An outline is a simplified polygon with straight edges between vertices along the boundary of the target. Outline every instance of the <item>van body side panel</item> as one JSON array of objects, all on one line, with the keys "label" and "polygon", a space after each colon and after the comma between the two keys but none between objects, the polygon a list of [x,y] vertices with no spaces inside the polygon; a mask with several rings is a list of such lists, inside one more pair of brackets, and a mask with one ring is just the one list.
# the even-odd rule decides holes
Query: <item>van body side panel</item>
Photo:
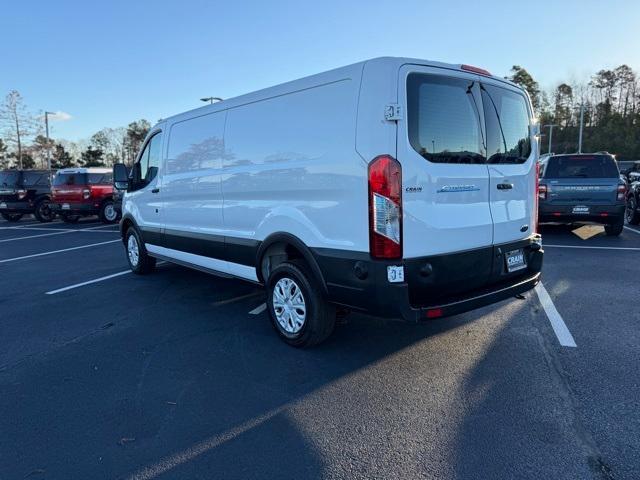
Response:
[{"label": "van body side panel", "polygon": [[360,87],[360,78],[336,78],[327,83],[241,106],[229,110],[225,133],[225,154],[221,179],[224,202],[224,224],[228,256],[237,255],[236,250],[246,247],[235,239],[263,240],[272,233],[285,232],[293,234],[309,247],[322,247],[361,251],[368,251],[366,166],[357,155],[354,142],[358,92]]},{"label": "van body side panel", "polygon": [[221,237],[224,229],[223,214],[223,200],[220,182],[223,160],[227,154],[223,138],[226,115],[224,111],[196,117],[171,124],[168,129],[167,153],[164,165],[161,194],[165,207],[164,223],[165,247],[179,250],[184,248],[192,238],[202,238],[207,235],[211,236],[211,254],[222,259],[224,242],[220,242],[220,247],[216,252],[217,237]]}]

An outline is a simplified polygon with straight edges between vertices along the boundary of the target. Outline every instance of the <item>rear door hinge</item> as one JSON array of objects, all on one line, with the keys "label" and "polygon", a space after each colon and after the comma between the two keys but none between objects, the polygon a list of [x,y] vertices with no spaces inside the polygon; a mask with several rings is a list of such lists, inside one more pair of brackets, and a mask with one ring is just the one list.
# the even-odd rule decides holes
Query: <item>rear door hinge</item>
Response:
[{"label": "rear door hinge", "polygon": [[402,120],[403,116],[403,112],[401,106],[398,104],[387,104],[385,107],[384,116],[386,121],[397,121]]}]

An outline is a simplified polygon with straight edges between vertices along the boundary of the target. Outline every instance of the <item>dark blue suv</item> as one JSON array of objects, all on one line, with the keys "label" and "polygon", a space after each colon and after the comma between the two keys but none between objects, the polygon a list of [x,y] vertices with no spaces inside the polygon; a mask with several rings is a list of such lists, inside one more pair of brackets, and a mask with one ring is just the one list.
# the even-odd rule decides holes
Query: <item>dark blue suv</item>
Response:
[{"label": "dark blue suv", "polygon": [[566,154],[564,155],[554,155],[541,162],[539,186],[539,222],[559,222],[563,223],[584,222],[592,222],[604,224],[607,235],[618,235],[623,231],[625,207],[626,185],[621,179],[617,164],[613,156],[609,154]]}]

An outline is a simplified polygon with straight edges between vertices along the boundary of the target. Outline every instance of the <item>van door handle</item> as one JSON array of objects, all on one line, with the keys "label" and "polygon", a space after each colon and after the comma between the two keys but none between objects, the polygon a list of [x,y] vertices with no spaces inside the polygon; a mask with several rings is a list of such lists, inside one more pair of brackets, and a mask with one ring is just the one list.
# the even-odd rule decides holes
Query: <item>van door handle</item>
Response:
[{"label": "van door handle", "polygon": [[501,184],[497,184],[497,189],[502,190],[506,190],[513,189],[513,186],[515,186],[511,183],[499,183]]},{"label": "van door handle", "polygon": [[159,188],[155,188],[151,190],[151,193],[159,193],[160,189]]}]

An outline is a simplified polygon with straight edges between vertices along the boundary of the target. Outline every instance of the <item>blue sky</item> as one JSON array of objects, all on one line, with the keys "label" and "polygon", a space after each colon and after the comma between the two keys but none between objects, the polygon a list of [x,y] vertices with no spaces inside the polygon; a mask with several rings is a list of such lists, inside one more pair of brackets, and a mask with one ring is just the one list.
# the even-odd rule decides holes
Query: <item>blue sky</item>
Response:
[{"label": "blue sky", "polygon": [[92,2],[84,0],[52,1],[5,0],[0,18],[0,96],[12,89],[20,90],[31,110],[67,111],[73,118],[54,123],[52,137],[80,140],[105,127],[117,127],[143,117],[151,121],[199,106],[199,97],[214,95],[226,98],[368,58],[385,55],[406,56],[482,66],[495,74],[506,75],[513,64],[525,66],[545,88],[566,80],[583,80],[600,68],[611,68],[624,63],[640,71],[640,1],[482,1],[342,1],[326,0],[310,2],[264,1],[114,1]]}]

